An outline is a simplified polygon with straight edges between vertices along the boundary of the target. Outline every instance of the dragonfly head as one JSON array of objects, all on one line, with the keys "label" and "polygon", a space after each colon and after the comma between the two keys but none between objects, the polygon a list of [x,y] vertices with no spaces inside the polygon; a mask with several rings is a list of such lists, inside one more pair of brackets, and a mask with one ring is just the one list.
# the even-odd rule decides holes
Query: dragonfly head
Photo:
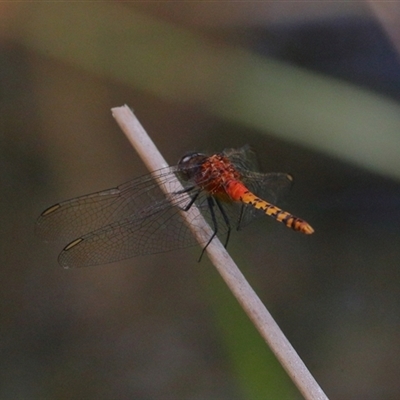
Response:
[{"label": "dragonfly head", "polygon": [[197,175],[202,164],[207,157],[205,154],[201,153],[194,152],[190,152],[185,154],[178,162],[178,171],[181,178],[187,181]]}]

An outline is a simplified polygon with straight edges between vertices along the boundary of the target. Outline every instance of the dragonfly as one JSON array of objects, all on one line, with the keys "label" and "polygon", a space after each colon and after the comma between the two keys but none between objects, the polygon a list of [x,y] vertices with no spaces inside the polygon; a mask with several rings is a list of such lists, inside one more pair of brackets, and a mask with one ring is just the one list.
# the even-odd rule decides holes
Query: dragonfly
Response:
[{"label": "dragonfly", "polygon": [[[212,234],[204,238],[201,256],[215,237],[225,237],[224,244],[226,248],[232,229],[239,230],[257,217],[266,215],[294,230],[308,235],[314,232],[313,228],[305,221],[279,208],[275,204],[277,197],[289,189],[293,181],[292,175],[285,173],[260,173],[255,152],[248,144],[238,149],[229,148],[211,155],[195,152],[185,154],[175,166],[163,168],[132,180],[117,187],[82,196],[55,204],[41,213],[36,224],[36,233],[46,240],[63,240],[67,243],[57,259],[63,268],[82,267],[109,263],[137,256],[153,254],[191,246],[199,243],[179,213],[191,210],[189,224],[196,225],[203,216],[211,226]],[[173,184],[178,177],[184,188],[177,190]],[[167,195],[161,190],[160,184],[167,188]]]}]

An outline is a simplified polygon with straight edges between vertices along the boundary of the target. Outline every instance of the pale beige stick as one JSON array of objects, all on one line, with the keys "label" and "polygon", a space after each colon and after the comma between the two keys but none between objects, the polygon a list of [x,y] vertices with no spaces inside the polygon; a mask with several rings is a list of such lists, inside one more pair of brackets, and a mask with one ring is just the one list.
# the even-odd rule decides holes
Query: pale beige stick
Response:
[{"label": "pale beige stick", "polygon": [[[214,239],[207,248],[207,254],[228,286],[264,339],[268,344],[298,389],[307,400],[327,400],[327,397],[276,323],[218,239]],[[112,108],[112,114],[117,122],[150,171],[162,168],[168,165],[128,106]],[[205,220],[201,221],[196,220],[196,227],[191,226],[193,234],[203,244],[205,239],[211,235],[212,231]],[[198,214],[193,206],[188,212],[181,211],[182,216],[190,226],[190,215]],[[172,190],[170,183],[168,188],[161,186],[165,192],[178,190],[182,187],[177,179],[176,186]]]}]

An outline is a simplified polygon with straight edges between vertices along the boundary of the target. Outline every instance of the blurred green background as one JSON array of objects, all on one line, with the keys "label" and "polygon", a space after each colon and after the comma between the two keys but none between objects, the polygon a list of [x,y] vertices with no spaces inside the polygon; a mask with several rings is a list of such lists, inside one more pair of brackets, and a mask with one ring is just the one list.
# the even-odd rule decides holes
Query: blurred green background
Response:
[{"label": "blurred green background", "polygon": [[147,172],[110,115],[110,108],[128,103],[171,165],[189,150],[213,152],[249,143],[256,148],[264,171],[292,172],[296,182],[289,196],[278,204],[309,222],[317,232],[308,238],[266,218],[233,235],[229,251],[330,399],[398,399],[400,395],[400,288],[400,227],[400,86],[398,18],[398,4],[357,3],[228,3],[145,3],[97,3],[0,3],[1,180],[0,359],[0,399],[231,399],[298,399],[302,398],[221,281],[206,257],[198,264],[199,248],[131,259],[110,265],[65,271],[57,265],[57,255],[63,246],[42,243],[34,234],[34,221],[44,208],[65,199],[112,187]]}]

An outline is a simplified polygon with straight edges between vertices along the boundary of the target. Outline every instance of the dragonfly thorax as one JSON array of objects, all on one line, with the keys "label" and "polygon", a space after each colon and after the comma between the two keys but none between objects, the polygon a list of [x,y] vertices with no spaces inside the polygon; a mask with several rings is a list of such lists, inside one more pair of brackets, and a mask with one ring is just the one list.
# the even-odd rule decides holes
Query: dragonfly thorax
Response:
[{"label": "dragonfly thorax", "polygon": [[230,160],[222,153],[215,154],[211,156],[207,156],[201,153],[189,153],[182,157],[178,165],[178,169],[179,173],[184,180],[191,182],[200,189],[209,193],[209,195],[217,196],[223,200],[229,201],[230,197],[226,191],[227,184],[228,186],[230,182],[240,179],[240,175]]}]

